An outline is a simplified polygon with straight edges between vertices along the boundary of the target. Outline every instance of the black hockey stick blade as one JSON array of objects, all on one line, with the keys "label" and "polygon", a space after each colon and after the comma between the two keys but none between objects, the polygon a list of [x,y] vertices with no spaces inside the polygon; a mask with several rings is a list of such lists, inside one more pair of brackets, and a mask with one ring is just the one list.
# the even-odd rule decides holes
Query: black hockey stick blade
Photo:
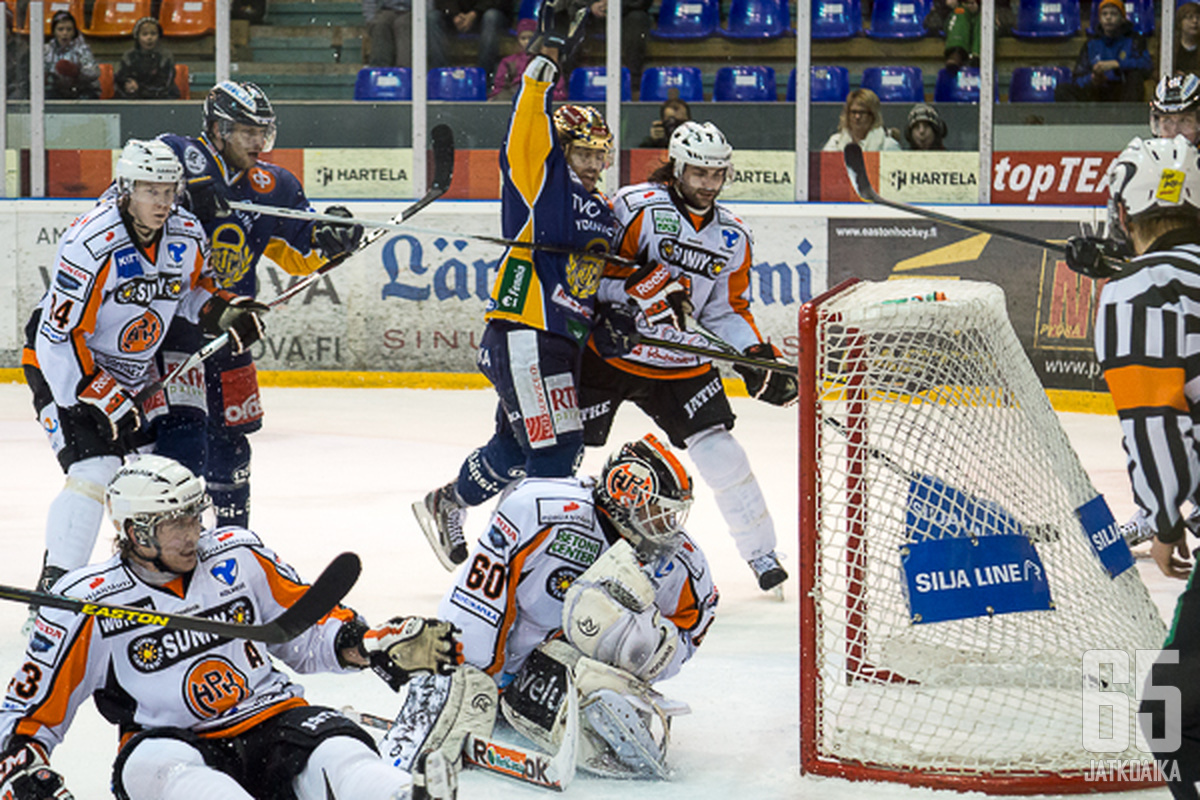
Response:
[{"label": "black hockey stick blade", "polygon": [[361,562],[356,554],[347,551],[334,559],[294,604],[272,621],[256,625],[245,625],[221,620],[138,607],[87,601],[65,596],[8,586],[0,585],[0,598],[71,611],[90,616],[126,621],[136,624],[203,632],[231,639],[242,639],[272,644],[288,642],[318,622],[335,607],[354,585],[361,571]]},{"label": "black hockey stick blade", "polygon": [[453,132],[449,125],[439,124],[432,129],[431,134],[434,159],[434,169],[431,188],[441,189],[440,193],[444,193],[450,186],[452,181],[455,162],[455,146]]},{"label": "black hockey stick blade", "polygon": [[960,229],[989,234],[1060,253],[1066,253],[1066,244],[1055,243],[977,221],[961,219],[920,207],[886,199],[879,195],[869,181],[862,149],[857,143],[849,143],[843,151],[844,165],[853,188],[862,200],[891,208],[913,215],[941,222]]}]

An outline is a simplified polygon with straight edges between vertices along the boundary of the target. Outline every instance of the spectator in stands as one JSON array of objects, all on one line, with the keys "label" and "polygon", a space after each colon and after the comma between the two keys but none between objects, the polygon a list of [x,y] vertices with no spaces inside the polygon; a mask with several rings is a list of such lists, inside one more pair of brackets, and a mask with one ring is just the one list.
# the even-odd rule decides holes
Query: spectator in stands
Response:
[{"label": "spectator in stands", "polygon": [[[526,52],[536,33],[537,21],[533,19],[522,19],[516,24],[518,51],[502,59],[497,68],[495,78],[488,96],[490,100],[511,101],[520,85],[522,76],[533,56]],[[565,76],[560,76],[552,96],[555,101],[562,101],[568,98],[567,86]]]},{"label": "spectator in stands", "polygon": [[58,11],[52,16],[51,23],[52,38],[44,44],[43,55],[45,67],[45,91],[47,99],[98,99],[100,95],[99,75],[100,70],[90,49],[79,30],[73,15],[67,11]]},{"label": "spectator in stands", "polygon": [[267,0],[232,0],[230,15],[232,19],[239,19],[246,20],[253,24],[262,24],[265,18],[267,7]]},{"label": "spectator in stands", "polygon": [[[649,10],[654,0],[621,0],[622,22],[621,64],[630,70],[632,82],[636,85],[639,83],[646,56],[647,41],[652,24]],[[595,19],[590,30],[594,34],[603,33],[609,0],[594,0],[589,7],[590,13]]]},{"label": "spectator in stands", "polygon": [[376,67],[411,66],[412,59],[411,0],[363,0],[363,9],[370,49],[369,65]]},{"label": "spectator in stands", "polygon": [[690,108],[685,101],[677,97],[671,97],[660,105],[660,118],[651,123],[649,136],[640,143],[639,148],[668,148],[670,138],[676,127],[683,122],[691,120]]},{"label": "spectator in stands", "polygon": [[114,77],[115,91],[118,97],[128,99],[179,99],[180,92],[175,82],[175,63],[170,53],[159,47],[162,31],[160,23],[154,17],[144,17],[135,24],[133,32],[134,47],[124,55]]},{"label": "spectator in stands", "polygon": [[910,109],[904,134],[910,149],[916,151],[946,151],[944,140],[948,132],[947,125],[933,106],[923,103],[917,103]]},{"label": "spectator in stands", "polygon": [[13,32],[14,21],[12,9],[6,3],[5,7],[6,27],[6,80],[7,88],[6,95],[8,99],[28,99],[30,90],[29,77],[29,48],[25,38],[18,35]]},{"label": "spectator in stands", "polygon": [[476,65],[484,69],[490,78],[496,71],[499,60],[500,40],[510,25],[510,12],[503,9],[512,4],[503,0],[433,0],[430,23],[428,27],[428,62],[430,67],[441,67],[450,65],[448,50],[450,36],[479,33]]},{"label": "spectator in stands", "polygon": [[1144,84],[1153,69],[1151,57],[1146,48],[1143,37],[1134,33],[1126,18],[1123,0],[1100,0],[1099,17],[1100,33],[1088,39],[1080,50],[1072,81],[1059,83],[1056,89],[1056,100],[1071,102],[1141,102],[1144,98]]},{"label": "spectator in stands", "polygon": [[1187,2],[1178,6],[1176,12],[1176,40],[1174,54],[1174,71],[1195,74],[1200,73],[1200,2]]},{"label": "spectator in stands", "polygon": [[862,88],[850,91],[839,119],[839,130],[830,137],[823,147],[825,151],[841,151],[852,142],[857,142],[864,151],[893,151],[901,149],[898,140],[888,135],[883,126],[881,104],[877,95],[869,89]]},{"label": "spectator in stands", "polygon": [[[944,54],[947,69],[957,69],[963,66],[978,67],[980,48],[980,0],[934,0],[933,6],[925,18],[923,27],[930,32],[947,38]],[[996,0],[995,17],[996,32],[998,36],[1008,35],[1015,20],[1009,0]]]}]

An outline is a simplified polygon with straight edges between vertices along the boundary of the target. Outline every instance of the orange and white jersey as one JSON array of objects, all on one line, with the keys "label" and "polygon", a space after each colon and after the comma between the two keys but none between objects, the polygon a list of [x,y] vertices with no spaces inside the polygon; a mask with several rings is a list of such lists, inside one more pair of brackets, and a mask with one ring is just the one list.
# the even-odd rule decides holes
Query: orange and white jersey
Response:
[{"label": "orange and white jersey", "polygon": [[[719,203],[703,216],[695,215],[662,184],[644,183],[622,188],[613,198],[613,210],[619,226],[617,252],[628,259],[647,259],[664,264],[673,276],[688,288],[696,319],[709,330],[740,351],[763,340],[749,309],[749,287],[752,258],[752,238],[748,225]],[[700,374],[707,368],[708,359],[639,344],[629,355],[608,362],[626,371],[658,378],[685,378]],[[598,298],[604,303],[625,303],[628,297],[623,284],[636,268],[609,262],[604,269]],[[660,338],[702,346],[711,346],[698,334],[682,334],[668,325],[650,326],[642,321],[638,328],[644,333]]]},{"label": "orange and white jersey", "polygon": [[36,331],[31,331],[33,349],[27,345],[23,363],[40,367],[58,406],[75,405],[80,381],[102,367],[124,388],[134,392],[157,377],[153,358],[174,316],[181,315],[195,323],[201,307],[216,289],[207,268],[208,243],[201,225],[189,211],[176,208],[166,220],[160,239],[148,248],[136,246],[114,200],[102,202],[72,222],[60,244],[47,289],[35,313],[39,318]]},{"label": "orange and white jersey", "polygon": [[[226,639],[207,633],[170,629],[42,607],[30,637],[24,661],[9,684],[0,713],[0,742],[13,734],[30,736],[51,749],[62,740],[81,703],[92,697],[100,714],[119,727],[122,737],[143,729],[170,726],[189,729],[207,737],[230,737],[283,710],[305,704],[302,688],[272,665],[273,655],[298,672],[341,672],[334,649],[337,631],[354,613],[339,607],[292,641],[277,645]],[[163,586],[150,585],[120,556],[67,573],[53,588],[56,593],[87,600],[253,624],[272,620],[306,590],[296,573],[248,530],[230,527],[204,532],[198,543],[198,564],[189,576],[180,576]]]},{"label": "orange and white jersey", "polygon": [[[521,482],[497,507],[456,582],[439,604],[438,617],[459,626],[465,661],[493,676],[502,686],[507,683],[539,644],[560,628],[566,590],[611,544],[600,524],[593,502],[592,478],[528,479]],[[718,598],[707,559],[686,533],[674,553],[642,566],[655,589],[657,609],[677,626],[680,643],[672,661],[657,679],[671,678],[699,646],[712,621]]]}]

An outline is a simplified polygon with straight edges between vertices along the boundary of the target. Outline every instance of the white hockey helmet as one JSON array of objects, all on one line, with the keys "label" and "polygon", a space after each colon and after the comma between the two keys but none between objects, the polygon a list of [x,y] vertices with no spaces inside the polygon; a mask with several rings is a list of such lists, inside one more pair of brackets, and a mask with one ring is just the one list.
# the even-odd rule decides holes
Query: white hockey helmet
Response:
[{"label": "white hockey helmet", "polygon": [[1119,208],[1124,207],[1126,219],[1136,219],[1178,210],[1200,214],[1200,153],[1182,134],[1172,139],[1133,139],[1109,167],[1106,177],[1110,195],[1109,210],[1109,226],[1119,223]]},{"label": "white hockey helmet", "polygon": [[689,120],[678,125],[673,132],[669,141],[668,154],[674,165],[674,176],[679,179],[686,164],[711,168],[732,168],[732,148],[719,128],[711,122],[700,123]]},{"label": "white hockey helmet", "polygon": [[646,557],[671,548],[678,537],[693,500],[691,479],[686,470],[672,452],[652,435],[647,433],[642,439],[625,444],[607,459],[594,491],[599,512],[608,519],[642,556]]},{"label": "white hockey helmet", "polygon": [[149,140],[130,139],[125,145],[117,162],[115,172],[118,190],[122,194],[128,194],[132,189],[135,182],[140,181],[156,183],[173,183],[182,191],[183,167],[173,150],[163,142],[157,139]]},{"label": "white hockey helmet", "polygon": [[131,539],[138,545],[150,547],[157,546],[156,529],[160,523],[182,517],[199,516],[209,507],[209,501],[204,480],[176,461],[159,455],[143,455],[122,467],[109,483],[106,491],[105,504],[109,515],[118,532],[119,541]]}]

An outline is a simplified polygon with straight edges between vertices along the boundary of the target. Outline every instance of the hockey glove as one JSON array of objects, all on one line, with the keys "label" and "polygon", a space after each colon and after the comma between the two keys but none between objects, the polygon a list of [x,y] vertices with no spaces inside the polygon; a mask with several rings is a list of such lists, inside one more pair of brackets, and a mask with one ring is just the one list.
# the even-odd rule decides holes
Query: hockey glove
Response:
[{"label": "hockey glove", "polygon": [[121,437],[137,431],[141,426],[141,416],[134,401],[107,371],[100,369],[95,373],[82,379],[77,390],[77,396],[80,406],[97,424],[100,429],[106,433],[110,441],[116,441]]},{"label": "hockey glove", "polygon": [[635,271],[625,282],[625,289],[632,300],[644,314],[648,323],[652,325],[665,324],[672,325],[681,331],[686,330],[686,318],[694,310],[688,292],[681,282],[672,278],[670,272],[664,265],[652,261]]},{"label": "hockey glove", "polygon": [[213,296],[202,308],[200,314],[200,324],[205,333],[216,336],[224,332],[229,332],[233,355],[241,354],[262,337],[265,329],[262,314],[269,310],[268,306],[245,296],[223,296],[219,294]]},{"label": "hockey glove", "polygon": [[[326,221],[315,221],[312,230],[312,243],[327,260],[356,249],[363,235],[363,226],[358,223],[338,223]],[[343,206],[332,206],[324,210],[324,214],[348,218],[352,218],[351,212]]]},{"label": "hockey glove", "polygon": [[636,317],[631,307],[617,304],[596,304],[596,324],[592,332],[592,340],[598,353],[606,359],[625,355],[634,349],[640,341],[640,335],[637,329]]},{"label": "hockey glove", "polygon": [[394,617],[386,623],[365,631],[362,638],[361,650],[371,663],[371,668],[396,691],[409,680],[413,672],[425,671],[442,675],[450,674],[454,668],[463,662],[462,646],[456,637],[459,629],[451,623],[435,619],[415,617]]},{"label": "hockey glove", "polygon": [[1070,236],[1066,244],[1066,263],[1069,268],[1076,272],[1093,279],[1105,279],[1117,274],[1121,271],[1111,264],[1105,257],[1104,249],[1105,241],[1087,236]]},{"label": "hockey glove", "polygon": [[65,788],[62,776],[51,769],[43,747],[39,744],[24,737],[17,737],[7,750],[0,756],[0,798],[15,800],[73,800],[73,795]]},{"label": "hockey glove", "polygon": [[528,52],[536,54],[549,47],[558,50],[557,60],[558,64],[568,64],[573,62],[573,57],[583,40],[586,29],[585,23],[592,0],[547,0],[541,4],[538,17],[538,31],[528,48]]},{"label": "hockey glove", "polygon": [[192,179],[187,182],[186,192],[188,208],[203,222],[208,222],[226,218],[231,214],[231,210],[226,199],[218,188],[216,180],[209,175]]},{"label": "hockey glove", "polygon": [[[734,364],[733,368],[743,378],[748,394],[752,397],[777,406],[787,406],[795,402],[798,394],[798,382],[795,376],[780,372],[742,364]],[[744,355],[755,358],[772,361],[778,361],[780,352],[770,343],[759,343],[744,349]]]}]

